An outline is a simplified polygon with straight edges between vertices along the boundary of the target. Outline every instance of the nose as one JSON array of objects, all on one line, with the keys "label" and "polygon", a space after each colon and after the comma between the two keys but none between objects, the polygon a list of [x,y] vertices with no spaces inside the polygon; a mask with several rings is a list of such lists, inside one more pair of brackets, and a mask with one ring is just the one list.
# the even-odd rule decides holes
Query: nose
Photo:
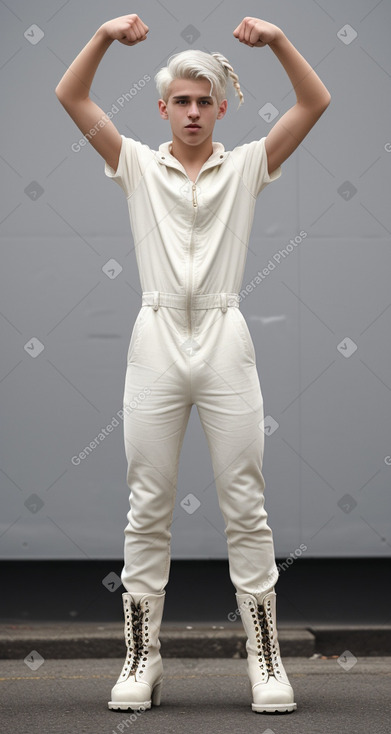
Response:
[{"label": "nose", "polygon": [[188,111],[188,116],[192,117],[197,117],[199,116],[199,112],[198,107],[196,101],[193,101],[190,105],[190,107]]}]

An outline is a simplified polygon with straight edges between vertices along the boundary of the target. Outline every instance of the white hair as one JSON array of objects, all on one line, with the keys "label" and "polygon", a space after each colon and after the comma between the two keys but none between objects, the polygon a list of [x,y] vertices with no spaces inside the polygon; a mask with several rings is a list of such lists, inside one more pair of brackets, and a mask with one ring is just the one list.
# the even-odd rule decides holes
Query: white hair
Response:
[{"label": "white hair", "polygon": [[167,103],[169,95],[169,86],[174,79],[188,79],[207,78],[211,85],[210,95],[216,97],[218,105],[226,96],[227,83],[231,83],[235,93],[239,98],[238,109],[244,100],[240,86],[238,76],[234,71],[227,58],[217,51],[210,54],[200,50],[189,49],[170,56],[166,66],[161,68],[155,76],[156,87],[161,98]]}]

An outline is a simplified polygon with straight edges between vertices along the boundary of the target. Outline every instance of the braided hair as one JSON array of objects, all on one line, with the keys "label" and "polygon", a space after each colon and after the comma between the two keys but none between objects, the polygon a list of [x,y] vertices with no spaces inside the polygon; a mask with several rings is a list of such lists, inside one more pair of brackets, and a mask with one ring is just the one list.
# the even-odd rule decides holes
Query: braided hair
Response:
[{"label": "braided hair", "polygon": [[236,93],[239,98],[239,103],[238,108],[244,101],[244,96],[242,92],[240,87],[238,75],[234,71],[232,66],[229,62],[228,59],[219,52],[212,52],[211,55],[215,57],[223,66],[225,70],[228,77],[230,78]]}]

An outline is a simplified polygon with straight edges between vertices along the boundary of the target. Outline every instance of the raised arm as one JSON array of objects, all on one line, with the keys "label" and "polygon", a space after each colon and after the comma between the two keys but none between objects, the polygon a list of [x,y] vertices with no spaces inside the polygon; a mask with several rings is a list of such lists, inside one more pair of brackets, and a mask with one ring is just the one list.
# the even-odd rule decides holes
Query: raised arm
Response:
[{"label": "raised arm", "polygon": [[263,46],[268,45],[282,64],[292,83],[296,96],[297,101],[273,126],[266,137],[265,146],[267,154],[269,175],[292,154],[317,121],[329,104],[331,97],[329,92],[314,70],[288,39],[280,28],[272,24],[257,18],[245,17],[233,32],[234,36],[240,41],[250,46]]},{"label": "raised arm", "polygon": [[126,45],[132,46],[146,39],[149,29],[136,14],[131,14],[108,21],[101,26],[68,68],[55,89],[57,97],[65,109],[86,138],[91,144],[113,169],[117,169],[122,139],[117,129],[101,108],[90,99],[89,94],[91,85],[98,66],[105,53],[113,41],[117,40]]}]

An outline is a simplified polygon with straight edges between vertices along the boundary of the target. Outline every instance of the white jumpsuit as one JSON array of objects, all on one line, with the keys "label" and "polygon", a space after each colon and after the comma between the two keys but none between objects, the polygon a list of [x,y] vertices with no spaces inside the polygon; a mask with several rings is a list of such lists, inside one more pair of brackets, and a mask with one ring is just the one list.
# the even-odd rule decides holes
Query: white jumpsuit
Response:
[{"label": "white jumpsuit", "polygon": [[196,405],[210,451],[219,504],[225,522],[230,578],[238,593],[258,594],[272,589],[278,577],[272,534],[264,507],[264,479],[262,473],[264,434],[259,425],[263,418],[263,399],[257,372],[255,350],[247,324],[238,304],[257,196],[267,184],[281,176],[281,166],[268,176],[265,137],[226,151],[221,143],[213,141],[213,153],[201,168],[194,184],[180,162],[170,153],[171,141],[162,143],[158,151],[122,134],[122,144],[116,172],[105,162],[105,174],[118,183],[126,194],[143,300],[130,337],[124,393],[124,432],[130,507],[125,535],[124,564],[121,579],[128,592],[160,593],[169,579],[171,526],[175,502],[180,452],[192,405]]}]

